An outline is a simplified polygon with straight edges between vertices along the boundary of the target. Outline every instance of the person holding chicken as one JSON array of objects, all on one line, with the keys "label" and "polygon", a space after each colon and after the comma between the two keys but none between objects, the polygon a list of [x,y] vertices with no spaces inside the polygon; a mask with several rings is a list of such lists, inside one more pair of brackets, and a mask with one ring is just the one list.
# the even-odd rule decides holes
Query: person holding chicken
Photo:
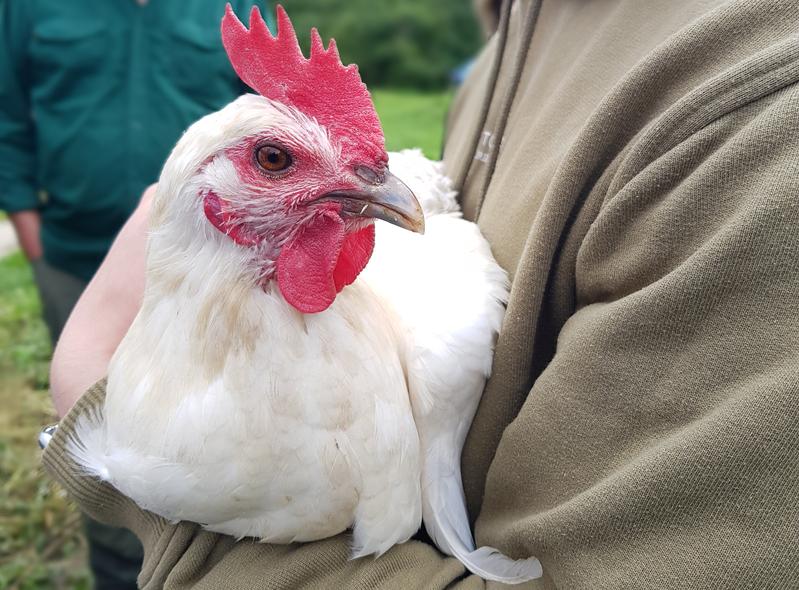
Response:
[{"label": "person holding chicken", "polygon": [[[799,268],[796,148],[799,143],[798,7],[789,3],[712,0],[707,2],[506,0],[494,35],[453,104],[443,167],[459,192],[463,214],[481,230],[512,282],[488,380],[462,449],[463,497],[480,548],[489,545],[522,564],[529,588],[783,588],[798,579],[795,546],[799,484],[796,418]],[[271,528],[315,515],[291,513],[292,497],[274,492],[294,478],[326,473],[292,470],[287,451],[275,458],[283,468],[263,475],[261,438],[224,451],[234,431],[274,411],[262,397],[251,400],[260,414],[241,412],[229,384],[247,381],[256,367],[235,360],[260,351],[258,334],[269,340],[286,331],[286,347],[334,319],[363,289],[381,241],[368,236],[377,212],[396,225],[419,229],[419,214],[400,185],[391,185],[369,109],[334,78],[318,78],[316,86],[289,71],[282,85],[232,104],[212,118],[220,125],[193,127],[166,168],[154,204],[147,194],[72,316],[52,367],[54,402],[64,418],[44,454],[45,465],[92,513],[132,528],[150,550],[138,583],[152,588],[479,588],[487,577],[440,540],[401,536],[376,559],[353,559],[348,534]],[[218,273],[234,277],[225,296],[207,299],[219,315],[181,308],[160,315],[171,328],[178,314],[215,330],[228,320],[240,329],[215,332],[215,339],[176,339],[178,359],[195,345],[204,363],[170,368],[143,343],[154,342],[153,318],[173,299],[219,288]],[[163,422],[153,443],[127,429],[115,404],[127,404],[128,415]],[[411,500],[368,511],[367,517],[414,521],[415,492]],[[206,506],[202,494],[175,496],[175,490],[188,489],[202,476],[214,492],[238,481],[227,496]],[[110,364],[138,377],[117,393],[103,381]],[[319,103],[314,88],[342,108],[341,118],[307,116]],[[341,324],[347,333],[370,331],[371,306]],[[259,76],[258,53],[241,45],[242,77]],[[159,458],[146,448],[168,449],[176,460],[163,464],[165,488],[154,487]],[[330,415],[320,411],[299,426],[316,436]],[[437,277],[427,272],[401,284],[423,292]],[[268,334],[259,323],[274,302],[281,312]],[[161,414],[149,399],[157,390],[174,397]],[[350,122],[357,107],[370,133],[354,134]],[[280,438],[300,458],[306,436]],[[235,542],[252,526],[267,543]],[[431,432],[413,408],[421,446]],[[225,456],[253,471],[246,477],[220,460]],[[143,249],[148,222],[156,229],[147,257]],[[475,293],[466,287],[451,300],[454,308]],[[218,482],[199,470],[217,464]],[[180,512],[213,515],[180,521]],[[325,399],[326,381],[309,400]],[[233,333],[242,343],[233,347],[222,337]],[[320,493],[321,510],[336,498]],[[375,438],[385,444],[384,429],[373,429]],[[331,472],[351,467],[331,460]],[[315,526],[344,527],[324,519]],[[355,503],[375,496],[354,494]]]}]

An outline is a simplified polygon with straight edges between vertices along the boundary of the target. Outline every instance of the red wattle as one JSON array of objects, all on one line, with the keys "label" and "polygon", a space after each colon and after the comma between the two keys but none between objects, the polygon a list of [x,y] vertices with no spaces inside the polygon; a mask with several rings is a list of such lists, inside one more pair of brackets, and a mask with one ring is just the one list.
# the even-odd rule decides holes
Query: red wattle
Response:
[{"label": "red wattle", "polygon": [[370,226],[345,236],[344,223],[336,212],[330,211],[320,216],[306,226],[293,242],[283,247],[277,261],[277,283],[285,300],[302,313],[317,313],[325,310],[332,304],[338,292],[355,280],[370,258],[374,244],[374,227]]},{"label": "red wattle", "polygon": [[340,292],[344,287],[353,283],[368,262],[372,254],[375,242],[375,233],[374,224],[370,225],[356,232],[346,235],[333,275],[336,291]]},{"label": "red wattle", "polygon": [[328,212],[318,217],[304,228],[294,241],[283,247],[277,261],[277,282],[283,296],[288,303],[303,313],[316,313],[324,310],[334,301],[337,292],[332,277],[344,239],[344,223],[336,212]]}]

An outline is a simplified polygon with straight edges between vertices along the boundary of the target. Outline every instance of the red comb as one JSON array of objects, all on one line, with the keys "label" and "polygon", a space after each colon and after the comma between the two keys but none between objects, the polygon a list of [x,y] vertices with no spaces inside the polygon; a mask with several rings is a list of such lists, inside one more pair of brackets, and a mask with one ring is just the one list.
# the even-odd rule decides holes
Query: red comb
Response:
[{"label": "red comb", "polygon": [[331,136],[347,144],[343,147],[354,148],[364,156],[370,156],[385,163],[386,159],[383,133],[368,90],[361,80],[356,65],[343,66],[332,38],[326,50],[317,29],[312,29],[311,57],[306,59],[301,50],[292,24],[283,6],[277,5],[278,32],[273,38],[256,5],[251,10],[249,31],[239,20],[228,2],[221,28],[223,45],[234,69],[242,81],[266,98],[295,107],[327,128]]}]

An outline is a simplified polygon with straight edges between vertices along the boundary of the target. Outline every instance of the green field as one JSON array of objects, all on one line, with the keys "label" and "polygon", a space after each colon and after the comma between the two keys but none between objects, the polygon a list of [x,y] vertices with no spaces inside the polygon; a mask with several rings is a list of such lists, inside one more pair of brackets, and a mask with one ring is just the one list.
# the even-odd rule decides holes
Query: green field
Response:
[{"label": "green field", "polygon": [[[44,476],[40,467],[36,437],[42,426],[54,421],[47,389],[47,365],[50,351],[45,327],[39,317],[40,309],[29,267],[19,253],[0,259],[0,421],[0,589],[80,589],[89,587],[89,576],[85,566],[85,546],[80,535],[79,515],[60,490]],[[440,152],[443,119],[451,96],[448,92],[421,94],[408,91],[375,90],[373,96],[384,127],[389,151],[420,146],[428,157],[437,158]]]},{"label": "green field", "polygon": [[429,159],[439,159],[443,134],[443,123],[451,98],[451,93],[420,94],[409,91],[395,91],[375,90],[372,95],[384,128],[388,151],[395,151],[412,147],[419,147]]},{"label": "green field", "polygon": [[88,574],[83,563],[85,550],[80,534],[79,515],[58,490],[41,472],[36,438],[41,426],[54,421],[47,389],[47,363],[50,352],[46,329],[39,317],[40,309],[30,270],[23,256],[18,253],[0,260],[0,404],[3,410],[0,414],[0,588],[88,588]]}]

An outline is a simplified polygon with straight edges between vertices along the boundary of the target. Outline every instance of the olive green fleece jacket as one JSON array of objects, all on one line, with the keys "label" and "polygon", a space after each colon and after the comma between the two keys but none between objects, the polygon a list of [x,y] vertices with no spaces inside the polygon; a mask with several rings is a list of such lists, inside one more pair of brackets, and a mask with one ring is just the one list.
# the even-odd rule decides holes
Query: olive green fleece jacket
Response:
[{"label": "olive green fleece jacket", "polygon": [[[454,103],[444,155],[447,169],[461,189],[466,216],[476,219],[513,281],[507,316],[496,349],[494,369],[465,446],[462,475],[478,543],[492,545],[515,557],[539,556],[545,576],[525,586],[534,589],[799,588],[799,116],[799,2],[771,0],[520,0],[504,7],[500,25]],[[131,527],[143,540],[146,555],[139,582],[143,588],[420,588],[492,588],[422,540],[407,542],[377,559],[348,560],[347,535],[309,544],[281,546],[234,540],[186,523],[172,524],[140,510],[109,487],[80,475],[63,450],[77,415],[102,402],[101,383],[77,402],[43,456],[46,466],[92,517]]]}]

